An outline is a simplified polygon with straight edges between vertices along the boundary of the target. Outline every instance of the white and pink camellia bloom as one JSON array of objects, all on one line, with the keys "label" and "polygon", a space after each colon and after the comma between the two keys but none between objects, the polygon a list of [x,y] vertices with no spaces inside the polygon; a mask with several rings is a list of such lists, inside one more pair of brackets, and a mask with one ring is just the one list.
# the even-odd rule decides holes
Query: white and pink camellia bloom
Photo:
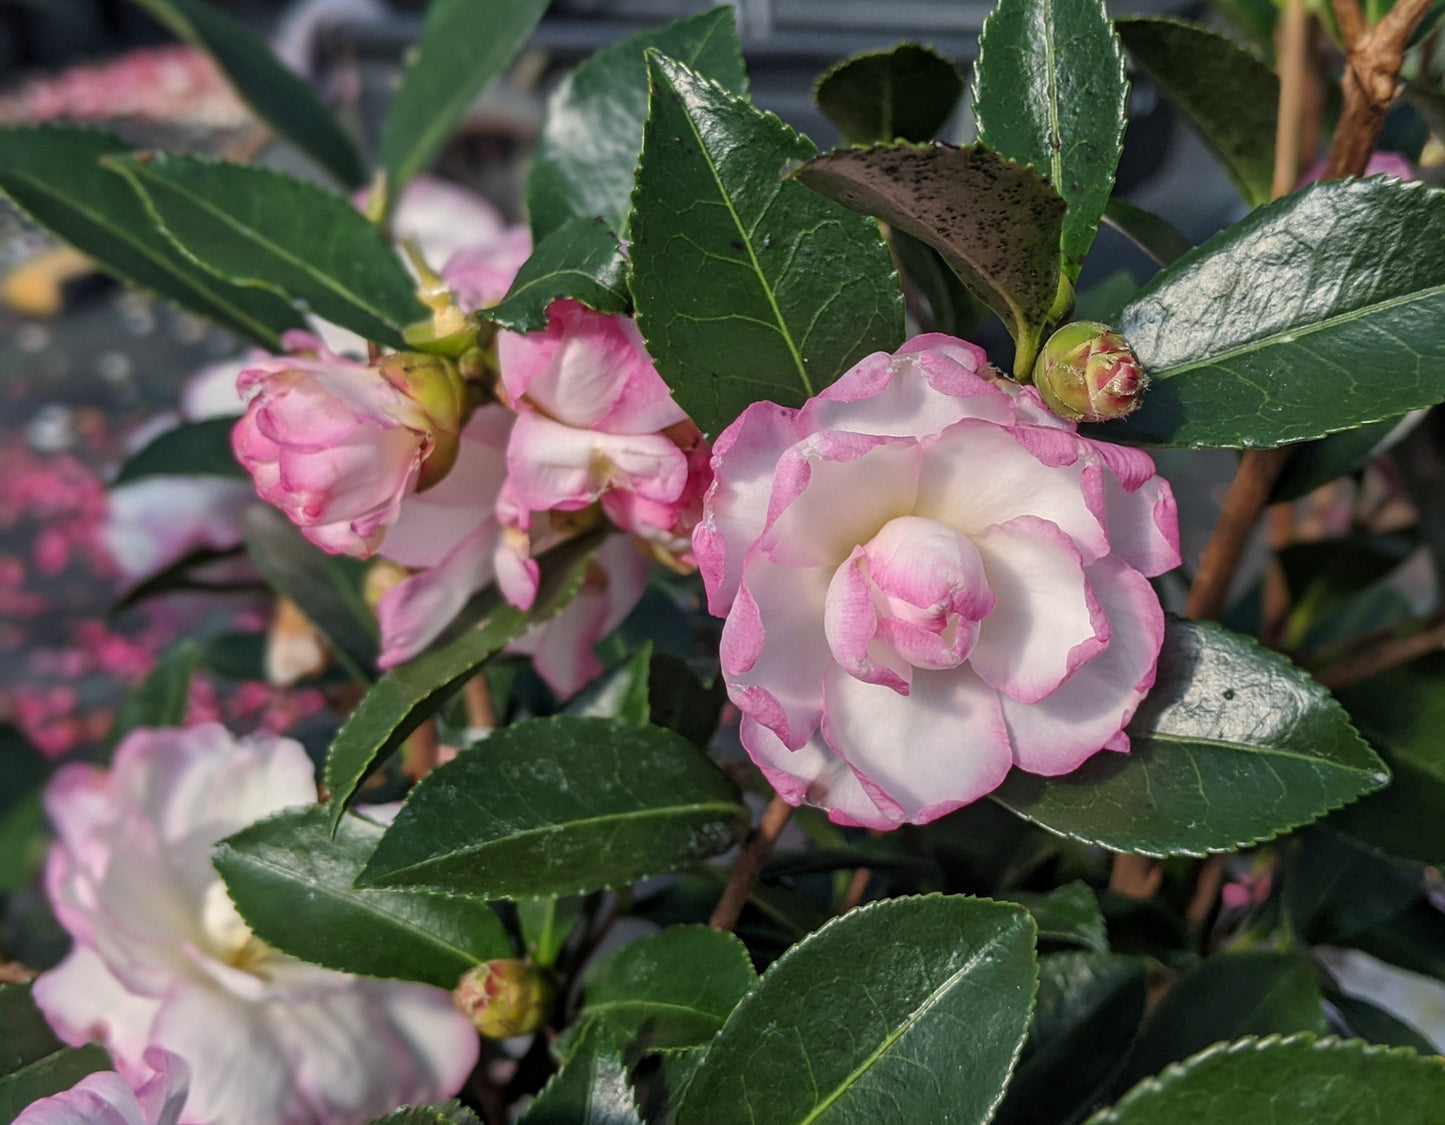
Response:
[{"label": "white and pink camellia bloom", "polygon": [[716,478],[693,542],[713,613],[725,617],[720,660],[730,697],[742,712],[742,742],[786,801],[821,806],[838,823],[882,829],[932,820],[992,792],[1013,767],[1048,776],[1068,773],[1101,749],[1128,750],[1124,728],[1154,679],[1165,621],[1148,579],[1179,563],[1177,517],[1171,491],[1142,452],[1084,438],[1044,407],[1036,392],[995,376],[978,347],[946,336],[926,334],[890,354],[871,354],[798,411],[756,402],[717,438],[712,459]]},{"label": "white and pink camellia bloom", "polygon": [[190,1072],[184,1061],[167,1051],[152,1047],[145,1052],[144,1063],[154,1072],[134,1088],[115,1071],[89,1074],[68,1090],[34,1101],[14,1119],[13,1125],[178,1125],[186,1098]]},{"label": "white and pink camellia bloom", "polygon": [[[322,350],[315,359],[302,356],[271,357],[254,363],[239,375],[238,388],[249,400],[246,412],[233,430],[232,445],[239,462],[250,472],[261,498],[282,510],[314,544],[329,552],[366,557],[373,553],[397,518],[402,501],[426,481],[423,474],[435,450],[455,451],[462,391],[431,380],[426,397],[409,392],[382,371]],[[312,337],[288,335],[288,347],[319,347]]]},{"label": "white and pink camellia bloom", "polygon": [[66,960],[34,982],[34,999],[58,1035],[71,1045],[96,1040],[109,1049],[120,1075],[137,1088],[150,1077],[155,1047],[177,1055],[191,1071],[182,1125],[360,1125],[400,1104],[428,1102],[455,1094],[477,1060],[477,1037],[444,991],[421,984],[357,977],[310,965],[278,953],[256,938],[232,904],[209,856],[215,842],[264,816],[316,800],[313,768],[299,743],[265,735],[236,740],[216,723],[186,729],[139,730],[119,745],[110,770],[79,764],[61,769],[46,791],[46,805],[59,837],[48,858],[45,884],[57,917],[76,942]]}]

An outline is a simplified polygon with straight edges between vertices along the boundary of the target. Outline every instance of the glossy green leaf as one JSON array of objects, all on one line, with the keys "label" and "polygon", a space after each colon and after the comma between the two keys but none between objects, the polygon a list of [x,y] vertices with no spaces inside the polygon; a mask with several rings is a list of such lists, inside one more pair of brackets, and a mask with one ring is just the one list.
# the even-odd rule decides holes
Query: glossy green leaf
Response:
[{"label": "glossy green leaf", "polygon": [[1445,1058],[1420,1056],[1407,1049],[1374,1047],[1358,1041],[1320,1040],[1303,1033],[1285,1038],[1246,1039],[1234,1044],[1219,1044],[1154,1078],[1141,1083],[1116,1105],[1090,1119],[1088,1125],[1195,1125],[1233,1125],[1267,1121],[1272,1125],[1436,1125],[1445,1096]]},{"label": "glossy green leaf", "polygon": [[166,651],[154,668],[139,685],[128,693],[117,708],[108,741],[112,748],[138,727],[184,726],[189,701],[191,685],[200,659],[200,646],[192,640],[183,640]]},{"label": "glossy green leaf", "polygon": [[592,973],[577,1021],[564,1035],[562,1053],[571,1054],[570,1042],[586,1029],[603,1042],[625,1049],[628,1057],[655,1051],[703,1045],[710,1041],[742,998],[758,983],[746,947],[733,934],[696,925],[673,926],[629,944]]},{"label": "glossy green leaf", "polygon": [[1419,411],[1401,418],[1389,419],[1333,434],[1317,441],[1302,443],[1291,450],[1289,458],[1270,495],[1270,503],[1281,503],[1301,499],[1320,487],[1361,468],[1407,434],[1420,419]]},{"label": "glossy green leaf", "polygon": [[1439,734],[1445,729],[1445,656],[1433,655],[1382,674],[1339,692],[1340,700],[1366,739],[1385,761],[1392,774],[1391,785],[1330,817],[1330,826],[1396,857],[1436,865],[1445,864],[1445,747]]},{"label": "glossy green leaf", "polygon": [[328,830],[328,811],[323,805],[280,813],[250,826],[218,843],[212,856],[234,904],[258,937],[281,952],[336,970],[370,976],[419,981],[450,990],[464,972],[480,962],[514,955],[508,938],[496,913],[479,900],[409,891],[358,890],[351,885],[384,833],[383,826],[351,813],[343,818],[334,837]]},{"label": "glossy green leaf", "polygon": [[577,1048],[562,1068],[539,1093],[520,1120],[519,1125],[642,1125],[642,1120],[623,1060],[617,1048],[599,1041],[591,1035],[584,1035]]},{"label": "glossy green leaf", "polygon": [[468,623],[453,636],[445,633],[430,650],[383,675],[363,698],[332,742],[325,768],[325,784],[330,793],[331,826],[334,831],[347,804],[368,775],[398,748],[413,731],[440,709],[455,692],[512,639],[561,611],[580,587],[596,541],[577,540],[554,549],[541,559],[541,582],[532,610],[526,613],[504,602],[494,586],[472,599],[461,615]]},{"label": "glossy green leaf", "polygon": [[798,1125],[821,1121],[935,1121],[942,1106],[957,1125],[988,1122],[999,1103],[1027,1032],[1035,984],[1034,926],[1026,912],[1016,906],[958,895],[877,901],[834,920],[784,953],[730,1016],[693,1077],[677,1113],[677,1125]]},{"label": "glossy green leaf", "polygon": [[1040,981],[1033,1023],[1017,1071],[995,1119],[995,1125],[1033,1125],[1040,1122],[1063,1122],[1078,1119],[1080,1107],[1086,1109],[1121,1066],[1145,1012],[1147,963],[1143,958],[1096,952],[1068,952],[1039,958]]},{"label": "glossy green leaf", "polygon": [[495,306],[481,310],[481,315],[502,327],[522,334],[547,328],[547,307],[555,300],[567,297],[601,313],[625,313],[631,303],[626,280],[627,263],[618,239],[601,219],[573,218],[548,234],[521,268],[503,300]]},{"label": "glossy green leaf", "polygon": [[1168,1063],[1182,1060],[1216,1042],[1231,1041],[1244,1036],[1307,1031],[1324,1033],[1325,1023],[1320,986],[1313,963],[1304,952],[1250,951],[1241,953],[1214,955],[1178,980],[1149,1015],[1125,1073],[1124,1086],[1162,1070]]},{"label": "glossy green leaf", "polygon": [[983,25],[974,82],[974,114],[980,143],[1015,161],[1041,171],[1067,203],[1061,238],[1062,270],[1071,281],[1077,280],[1109,199],[1122,149],[1129,90],[1123,53],[1103,0],[1001,0]]},{"label": "glossy green leaf", "polygon": [[370,1125],[482,1125],[481,1119],[473,1112],[456,1101],[452,1100],[434,1105],[417,1107],[402,1107],[374,1120]]},{"label": "glossy green leaf", "polygon": [[1065,208],[1064,199],[1036,172],[980,147],[960,148],[936,143],[930,146],[883,146],[835,151],[810,160],[793,174],[797,180],[859,212],[873,216],[933,246],[974,293],[1005,322],[1016,343],[1015,372],[1030,370],[1059,288],[1059,247]]},{"label": "glossy green leaf", "polygon": [[33,1002],[29,985],[0,984],[0,1097],[0,1123],[9,1123],[33,1101],[65,1090],[87,1074],[110,1069],[110,1060],[103,1049],[93,1045],[72,1049],[58,1040]]},{"label": "glossy green leaf", "polygon": [[230,435],[237,421],[233,416],[181,424],[160,434],[124,463],[112,484],[119,485],[149,476],[163,474],[205,475],[247,479],[247,474],[237,461],[231,450]]},{"label": "glossy green leaf", "polygon": [[1128,728],[1132,746],[1129,755],[1100,752],[1069,776],[1046,778],[1014,770],[993,797],[1006,807],[1056,833],[1115,850],[1158,856],[1228,851],[1267,839],[1313,820],[1385,784],[1386,768],[1353,730],[1341,706],[1309,675],[1249,639],[1210,624],[1170,619],[1155,684]]},{"label": "glossy green leaf", "polygon": [[573,218],[602,218],[613,231],[627,233],[634,181],[649,105],[649,77],[645,53],[652,48],[706,76],[734,94],[747,95],[748,83],[731,6],[724,6],[632,36],[591,56],[566,77],[549,100],[546,119],[534,156],[527,187],[528,212],[535,241],[540,244],[554,231]]},{"label": "glossy green leaf", "polygon": [[1445,235],[1445,192],[1377,177],[1318,184],[1259,209],[1160,272],[1125,309],[1119,325],[1153,380],[1140,411],[1108,427],[1111,438],[1166,445],[1194,447],[1267,447],[1309,439],[1400,414],[1445,399],[1445,260],[1432,249]]},{"label": "glossy green leaf", "polygon": [[356,560],[328,554],[309,542],[281,511],[260,503],[249,508],[244,517],[246,547],[252,562],[275,591],[289,598],[303,611],[341,665],[356,679],[364,684],[372,679],[380,640],[375,615],[365,602],[360,585],[360,565]]},{"label": "glossy green leaf", "polygon": [[387,113],[381,135],[380,162],[386,176],[385,186],[394,201],[412,177],[430,166],[476,96],[490,79],[499,74],[525,45],[549,0],[430,0],[416,53],[407,67],[400,88]]},{"label": "glossy green leaf", "polygon": [[1039,942],[1057,942],[1080,946],[1098,952],[1107,951],[1108,937],[1104,919],[1093,891],[1083,881],[1075,880],[1047,892],[1011,892],[1003,897],[1028,909],[1036,921]]},{"label": "glossy green leaf", "polygon": [[0,191],[39,224],[95,260],[99,267],[122,281],[154,293],[272,351],[281,350],[280,337],[287,329],[304,327],[304,319],[288,303],[270,292],[233,285],[192,263],[158,228],[127,183],[101,167],[102,158],[127,154],[131,147],[111,134],[93,130],[40,126],[0,130]]},{"label": "glossy green leaf", "polygon": [[889,50],[858,55],[838,63],[819,79],[813,93],[817,106],[850,145],[899,140],[918,142],[936,137],[952,115],[963,92],[963,80],[955,64],[924,45],[905,42]]},{"label": "glossy green leaf", "polygon": [[1173,19],[1137,18],[1116,21],[1118,32],[1129,53],[1169,98],[1177,104],[1218,154],[1227,173],[1247,202],[1257,205],[1271,199],[1279,81],[1267,65],[1229,39],[1198,26]]},{"label": "glossy green leaf", "polygon": [[722,853],[746,831],[751,818],[733,783],[699,748],[672,732],[616,720],[556,716],[507,727],[433,772],[415,788],[358,879],[358,886],[418,886],[494,898],[571,894],[617,886]]},{"label": "glossy green leaf", "polygon": [[1167,266],[1194,248],[1194,244],[1171,224],[1146,210],[1115,196],[1108,201],[1103,214],[1103,222],[1121,233],[1161,267]]},{"label": "glossy green leaf", "polygon": [[815,155],[812,141],[682,64],[654,53],[648,56],[654,87],[637,179],[632,226],[632,289],[640,328],[657,365],[678,402],[704,432],[715,436],[753,402],[764,399],[797,407],[870,352],[895,348],[903,340],[903,302],[889,253],[875,225],[781,177],[786,165]]},{"label": "glossy green leaf", "polygon": [[401,328],[428,313],[415,294],[415,283],[379,229],[341,196],[310,183],[268,169],[160,153],[108,158],[106,165],[125,176],[142,197],[151,216],[190,259],[228,281],[268,290],[368,339],[401,348]]},{"label": "glossy green leaf", "polygon": [[134,0],[179,38],[208,52],[251,108],[277,131],[349,189],[362,185],[365,176],[355,145],[308,84],[279,61],[266,44],[255,37],[247,27],[205,0]]}]

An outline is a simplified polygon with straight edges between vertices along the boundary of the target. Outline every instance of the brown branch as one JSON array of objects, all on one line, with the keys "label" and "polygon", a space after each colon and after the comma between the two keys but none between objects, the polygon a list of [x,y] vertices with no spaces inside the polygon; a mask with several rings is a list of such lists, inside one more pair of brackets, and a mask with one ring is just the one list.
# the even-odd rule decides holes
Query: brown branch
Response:
[{"label": "brown branch", "polygon": [[1244,453],[1202,557],[1186,605],[1185,613],[1192,619],[1216,620],[1223,608],[1228,590],[1249,537],[1287,460],[1288,448],[1263,450],[1248,450]]},{"label": "brown branch", "polygon": [[1336,690],[1354,685],[1390,669],[1437,651],[1445,650],[1445,613],[1434,616],[1419,632],[1404,636],[1389,636],[1361,648],[1349,656],[1315,674],[1316,680],[1329,689]]},{"label": "brown branch", "polygon": [[402,771],[405,776],[414,781],[421,781],[437,766],[439,759],[439,742],[437,730],[434,719],[426,719],[404,742]]},{"label": "brown branch", "polygon": [[842,905],[842,910],[845,914],[860,905],[865,894],[872,875],[872,869],[865,867],[856,868],[845,894]]},{"label": "brown branch", "polygon": [[1148,899],[1157,892],[1162,882],[1163,872],[1162,861],[1147,856],[1131,854],[1119,854],[1114,857],[1109,884],[1109,890],[1127,897],[1137,899]]},{"label": "brown branch", "polygon": [[758,826],[741,848],[721,897],[709,921],[711,928],[727,931],[734,928],[764,864],[793,811],[791,806],[776,794],[764,810]]},{"label": "brown branch", "polygon": [[1272,196],[1277,199],[1293,190],[1300,176],[1301,148],[1311,84],[1309,41],[1311,23],[1302,0],[1290,0],[1283,20],[1279,53],[1280,89],[1277,116],[1275,155],[1272,183]]},{"label": "brown branch", "polygon": [[498,726],[498,718],[490,686],[484,673],[479,673],[466,682],[463,688],[463,700],[469,728],[492,730]]}]

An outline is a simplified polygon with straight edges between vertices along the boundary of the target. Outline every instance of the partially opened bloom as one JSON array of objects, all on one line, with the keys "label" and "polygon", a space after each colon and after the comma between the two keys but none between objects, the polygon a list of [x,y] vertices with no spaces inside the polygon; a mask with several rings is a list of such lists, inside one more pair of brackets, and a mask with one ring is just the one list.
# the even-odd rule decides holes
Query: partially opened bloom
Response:
[{"label": "partially opened bloom", "polygon": [[822,806],[836,822],[879,828],[928,821],[992,792],[1013,766],[1048,776],[1068,773],[1100,749],[1128,750],[1124,727],[1152,682],[1163,633],[1162,609],[1147,580],[1179,562],[1177,519],[1170,490],[1144,453],[1083,438],[1043,406],[1036,392],[993,376],[980,349],[944,335],[914,338],[894,355],[872,354],[798,411],[756,402],[716,440],[713,462],[716,478],[693,542],[714,614],[726,617],[720,655],[728,692],[742,712],[742,742],[786,800]]},{"label": "partially opened bloom", "polygon": [[403,1102],[425,1102],[449,1096],[459,1088],[477,1058],[476,1037],[444,991],[421,985],[356,977],[309,965],[278,953],[256,938],[232,904],[209,857],[216,841],[269,814],[316,799],[312,767],[299,743],[265,735],[236,741],[216,723],[188,729],[139,730],[120,744],[111,770],[72,764],[58,773],[46,792],[46,805],[59,837],[47,862],[46,886],[57,917],[76,942],[65,961],[36,980],[33,997],[59,1036],[69,1044],[98,1040],[109,1050],[122,1077],[138,1087],[150,1074],[150,1049],[159,1047],[183,1059],[191,1074],[183,1125],[359,1125]]},{"label": "partially opened bloom", "polygon": [[157,1047],[145,1052],[143,1063],[154,1072],[133,1089],[121,1075],[109,1071],[89,1074],[67,1090],[33,1102],[14,1119],[14,1125],[178,1125],[186,1098],[190,1070],[180,1058]]}]

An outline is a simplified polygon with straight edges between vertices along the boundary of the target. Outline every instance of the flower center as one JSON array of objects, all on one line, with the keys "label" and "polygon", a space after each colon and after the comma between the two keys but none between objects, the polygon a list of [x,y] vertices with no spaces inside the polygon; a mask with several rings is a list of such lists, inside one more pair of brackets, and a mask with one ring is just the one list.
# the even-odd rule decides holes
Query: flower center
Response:
[{"label": "flower center", "polygon": [[941,670],[956,667],[969,657],[979,634],[979,623],[994,609],[995,597],[989,588],[980,554],[967,537],[947,524],[921,517],[905,516],[888,521],[868,543],[855,549],[830,582],[825,613],[825,631],[836,660],[853,675],[868,682],[886,684],[906,694],[912,669]]}]

